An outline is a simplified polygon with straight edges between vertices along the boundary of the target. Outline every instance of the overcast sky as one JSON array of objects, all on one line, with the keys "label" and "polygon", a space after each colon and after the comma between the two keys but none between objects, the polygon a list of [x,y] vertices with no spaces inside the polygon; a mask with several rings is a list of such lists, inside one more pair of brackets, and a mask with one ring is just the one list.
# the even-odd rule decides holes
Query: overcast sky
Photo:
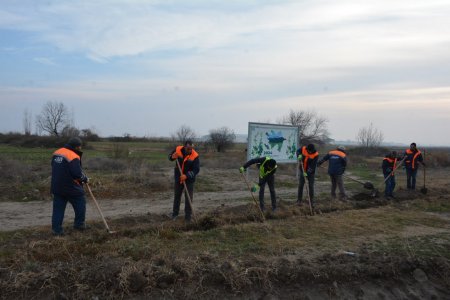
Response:
[{"label": "overcast sky", "polygon": [[48,0],[0,0],[0,132],[23,131],[23,113],[26,108],[36,116],[46,101],[61,101],[70,109],[79,128],[95,128],[102,136],[130,134],[140,136],[168,136],[182,125],[188,125],[200,135],[207,134],[209,130],[226,126],[238,133],[247,133],[248,122],[275,122],[291,110],[312,110],[327,118],[331,137],[338,140],[354,140],[359,128],[372,124],[383,132],[386,141],[450,146],[450,0],[391,0],[295,1],[255,0],[251,1],[181,0],[88,0],[84,1]]}]

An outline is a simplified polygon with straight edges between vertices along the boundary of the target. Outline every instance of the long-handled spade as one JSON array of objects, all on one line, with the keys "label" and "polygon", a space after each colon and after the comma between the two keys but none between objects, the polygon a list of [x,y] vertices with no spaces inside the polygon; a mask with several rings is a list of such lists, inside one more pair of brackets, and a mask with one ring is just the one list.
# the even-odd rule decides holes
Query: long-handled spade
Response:
[{"label": "long-handled spade", "polygon": [[[192,200],[187,187],[186,183],[183,180],[184,189],[187,196],[189,205],[191,209],[192,216],[194,219],[195,220],[194,208],[193,207]],[[183,175],[181,167],[179,163],[178,159],[176,159],[176,163],[181,176],[182,173]]]},{"label": "long-handled spade", "polygon": [[251,189],[250,185],[245,176],[242,172],[241,174],[250,192],[255,205],[257,207],[259,212],[261,216],[261,218],[263,222],[265,221],[265,217],[261,209],[261,208],[255,198]]},{"label": "long-handled spade", "polygon": [[[426,168],[424,165],[423,172],[423,186],[420,191],[422,192],[420,193],[427,194],[428,189],[426,187]],[[425,150],[422,152],[424,153],[423,158],[425,161]]]},{"label": "long-handled spade", "polygon": [[[369,181],[364,182],[357,179],[356,179],[344,174],[342,174],[343,177],[351,180],[360,184],[362,184],[365,189],[372,190],[372,191],[375,190],[375,186]],[[319,167],[323,168],[325,167],[321,166]]]},{"label": "long-handled spade", "polygon": [[92,192],[90,187],[88,183],[86,183],[86,186],[91,197],[100,215],[105,226],[107,230],[107,232],[111,234],[116,233],[116,231],[111,231],[102,212],[98,203]]},{"label": "long-handled spade", "polygon": [[311,205],[311,200],[309,192],[309,188],[307,180],[307,176],[303,175],[305,174],[303,163],[303,161],[299,161],[299,166],[300,164],[302,174],[299,176],[304,176],[305,183],[304,185],[306,189],[307,197],[309,204],[309,205],[311,216],[313,215],[312,204]]},{"label": "long-handled spade", "polygon": [[[383,186],[389,178],[394,175],[395,171],[400,167],[406,158],[406,157],[399,162],[398,163],[394,168],[390,174],[385,178],[382,184]],[[379,190],[375,188],[374,188],[372,193],[371,196],[374,197],[378,197],[379,195]],[[380,187],[381,189],[381,186]]]}]

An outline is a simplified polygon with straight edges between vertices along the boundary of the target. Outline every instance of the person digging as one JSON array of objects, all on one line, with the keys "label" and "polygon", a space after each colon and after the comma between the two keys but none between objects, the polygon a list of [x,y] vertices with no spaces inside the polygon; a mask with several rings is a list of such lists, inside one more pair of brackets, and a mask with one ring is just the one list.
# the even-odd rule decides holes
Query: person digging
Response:
[{"label": "person digging", "polygon": [[265,211],[264,195],[266,182],[268,184],[271,199],[272,211],[275,212],[277,208],[275,188],[275,174],[277,167],[276,161],[269,157],[260,157],[249,160],[238,170],[242,173],[246,172],[247,168],[254,164],[257,164],[259,168],[259,182],[252,187],[251,190],[253,192],[259,191],[259,203],[261,211]]},{"label": "person digging", "polygon": [[200,170],[199,155],[193,148],[193,142],[188,140],[184,144],[183,146],[178,146],[168,155],[169,161],[177,161],[174,170],[174,196],[173,211],[171,216],[173,220],[178,217],[183,190],[185,190],[185,221],[190,222],[193,211],[192,204],[194,185],[197,176]]},{"label": "person digging", "polygon": [[382,169],[383,175],[385,179],[385,196],[386,200],[390,200],[394,198],[393,192],[396,184],[395,179],[395,170],[397,167],[397,154],[394,150],[393,152],[388,153],[385,157],[382,162]]},{"label": "person digging", "polygon": [[303,204],[302,200],[303,196],[303,191],[306,181],[308,181],[308,185],[307,192],[309,192],[309,200],[311,205],[311,209],[314,210],[314,188],[315,172],[317,164],[319,154],[314,145],[309,143],[307,146],[304,146],[298,149],[296,153],[299,162],[299,166],[301,173],[299,177],[299,182],[297,200],[297,205],[301,206]]}]

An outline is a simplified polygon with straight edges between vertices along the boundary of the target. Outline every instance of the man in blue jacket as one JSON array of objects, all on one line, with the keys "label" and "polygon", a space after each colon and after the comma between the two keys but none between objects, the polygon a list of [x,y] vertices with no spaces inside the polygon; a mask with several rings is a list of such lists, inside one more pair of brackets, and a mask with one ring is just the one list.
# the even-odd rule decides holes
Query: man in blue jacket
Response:
[{"label": "man in blue jacket", "polygon": [[71,204],[75,212],[74,229],[81,230],[86,229],[85,221],[86,207],[85,193],[82,184],[88,182],[88,179],[83,172],[81,166],[81,159],[82,155],[81,148],[82,142],[80,138],[76,137],[70,139],[64,147],[57,150],[53,153],[51,165],[52,167],[51,192],[53,196],[52,230],[54,235],[63,235],[63,230],[62,226],[67,202]]},{"label": "man in blue jacket", "polygon": [[329,161],[328,172],[332,183],[331,188],[331,196],[334,200],[336,197],[336,187],[340,188],[339,189],[339,200],[346,200],[346,196],[343,181],[343,174],[345,170],[347,163],[347,159],[344,146],[338,146],[336,150],[331,151],[321,159],[318,163],[319,166],[326,161]]}]

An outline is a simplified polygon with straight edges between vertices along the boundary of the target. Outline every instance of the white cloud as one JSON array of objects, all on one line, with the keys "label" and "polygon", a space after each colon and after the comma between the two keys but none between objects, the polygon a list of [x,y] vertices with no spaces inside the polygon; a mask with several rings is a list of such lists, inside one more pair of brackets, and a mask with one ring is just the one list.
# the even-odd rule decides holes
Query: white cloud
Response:
[{"label": "white cloud", "polygon": [[33,60],[37,62],[42,64],[51,66],[55,66],[57,65],[51,58],[43,57],[35,57]]}]

